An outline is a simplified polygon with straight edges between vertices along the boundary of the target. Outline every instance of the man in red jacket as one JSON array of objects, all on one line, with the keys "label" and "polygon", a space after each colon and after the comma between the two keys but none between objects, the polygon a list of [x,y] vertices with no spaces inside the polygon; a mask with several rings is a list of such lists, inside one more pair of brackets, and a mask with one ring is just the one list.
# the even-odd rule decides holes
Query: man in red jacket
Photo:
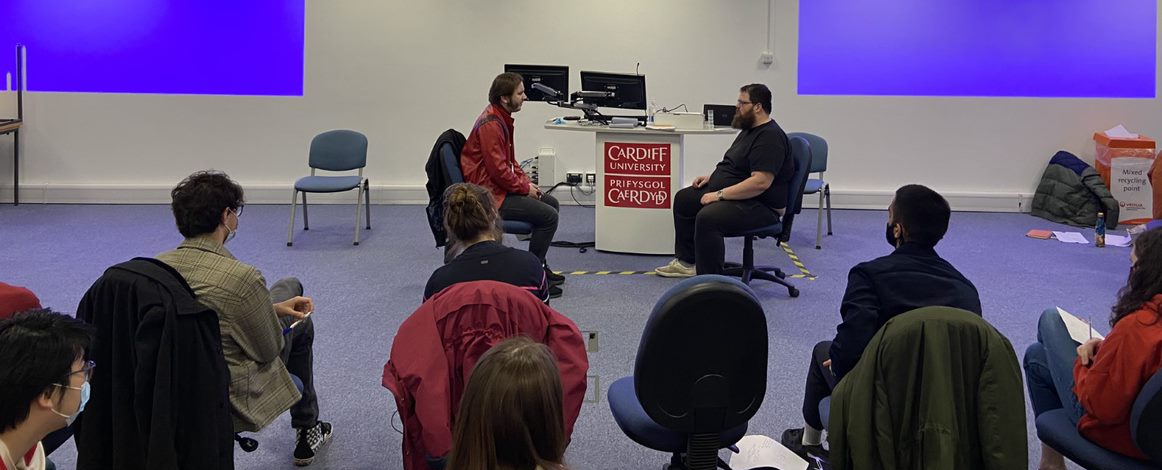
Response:
[{"label": "man in red jacket", "polygon": [[564,283],[564,277],[551,271],[546,262],[546,255],[558,225],[558,201],[550,195],[542,192],[521,169],[515,158],[514,145],[514,121],[511,114],[519,111],[526,98],[523,78],[517,73],[502,73],[494,79],[489,92],[490,103],[476,120],[460,155],[460,163],[465,182],[476,184],[489,189],[503,219],[530,223],[533,227],[528,249],[542,261],[550,284],[550,297],[555,298],[561,295],[559,285]]}]

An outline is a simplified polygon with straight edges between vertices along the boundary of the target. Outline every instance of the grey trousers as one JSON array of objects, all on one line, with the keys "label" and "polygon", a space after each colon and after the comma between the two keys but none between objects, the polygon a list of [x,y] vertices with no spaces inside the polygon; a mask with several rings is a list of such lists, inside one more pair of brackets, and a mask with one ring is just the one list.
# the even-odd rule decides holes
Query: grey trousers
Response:
[{"label": "grey trousers", "polygon": [[[317,425],[319,412],[317,396],[313,382],[313,350],[314,328],[313,319],[308,318],[287,334],[281,354],[281,358],[289,373],[299,378],[303,386],[300,401],[291,407],[292,427],[297,428],[308,428]],[[271,286],[270,293],[273,302],[278,303],[303,294],[302,284],[297,278],[289,277],[278,281]],[[288,317],[280,317],[283,328],[289,327],[293,320]]]}]

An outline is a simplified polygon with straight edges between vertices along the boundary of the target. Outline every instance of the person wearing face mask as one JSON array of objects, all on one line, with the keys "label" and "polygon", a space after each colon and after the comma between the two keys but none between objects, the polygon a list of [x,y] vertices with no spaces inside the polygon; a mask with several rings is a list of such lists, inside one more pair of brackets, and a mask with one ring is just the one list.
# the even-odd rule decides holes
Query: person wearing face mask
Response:
[{"label": "person wearing face mask", "polygon": [[40,309],[15,315],[0,322],[0,392],[0,470],[38,470],[46,468],[45,452],[40,442],[47,434],[70,425],[83,410],[89,396],[89,380],[94,364],[85,360],[85,354],[93,340],[93,327],[71,317]]},{"label": "person wearing face mask", "polygon": [[819,413],[819,402],[831,394],[839,380],[855,366],[872,337],[889,319],[920,307],[933,306],[952,307],[983,314],[978,292],[974,285],[950,263],[937,254],[934,247],[946,234],[951,214],[950,206],[940,194],[924,186],[912,184],[898,188],[889,207],[885,238],[894,251],[888,255],[856,265],[850,270],[848,283],[840,308],[842,321],[833,340],[820,342],[815,346],[809,365],[802,408],[805,427],[784,430],[781,443],[810,461],[809,456],[828,457],[820,440],[824,424]]},{"label": "person wearing face mask", "polygon": [[297,438],[292,462],[300,466],[312,464],[318,450],[331,439],[332,425],[318,419],[319,409],[313,381],[313,321],[308,316],[313,310],[313,300],[303,296],[303,287],[297,278],[286,278],[277,282],[268,290],[266,282],[259,270],[236,259],[225,245],[238,234],[244,201],[242,188],[225,174],[217,171],[199,171],[184,179],[171,192],[173,213],[178,230],[186,239],[175,249],[158,255],[157,259],[171,266],[185,278],[200,302],[218,312],[224,354],[231,378],[229,393],[235,432],[257,432],[289,408]]},{"label": "person wearing face mask", "polygon": [[[1146,456],[1136,445],[1131,435],[1130,416],[1134,401],[1145,384],[1162,366],[1162,228],[1153,228],[1139,235],[1134,241],[1130,256],[1131,266],[1126,284],[1119,292],[1109,320],[1112,329],[1105,339],[1094,338],[1080,344],[1072,339],[1059,313],[1054,309],[1045,311],[1039,319],[1037,341],[1029,346],[1024,357],[1024,366],[1030,398],[1035,415],[1064,407],[1082,436],[1100,446],[1123,455],[1145,460]],[[1066,468],[1063,455],[1042,443],[1039,469],[1056,470]]]}]

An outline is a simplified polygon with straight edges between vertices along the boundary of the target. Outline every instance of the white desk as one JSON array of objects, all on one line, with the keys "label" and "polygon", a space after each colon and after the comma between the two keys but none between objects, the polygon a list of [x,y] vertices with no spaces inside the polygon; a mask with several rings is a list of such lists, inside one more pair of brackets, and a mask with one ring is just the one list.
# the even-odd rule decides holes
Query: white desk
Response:
[{"label": "white desk", "polygon": [[720,135],[737,133],[736,129],[728,128],[677,130],[668,131],[647,129],[640,127],[631,129],[613,128],[601,125],[585,125],[572,120],[560,125],[550,121],[545,124],[545,129],[594,133],[596,137],[596,174],[595,241],[596,249],[603,251],[644,254],[672,254],[674,250],[674,238],[672,208],[673,197],[683,184],[683,148],[686,135]]}]

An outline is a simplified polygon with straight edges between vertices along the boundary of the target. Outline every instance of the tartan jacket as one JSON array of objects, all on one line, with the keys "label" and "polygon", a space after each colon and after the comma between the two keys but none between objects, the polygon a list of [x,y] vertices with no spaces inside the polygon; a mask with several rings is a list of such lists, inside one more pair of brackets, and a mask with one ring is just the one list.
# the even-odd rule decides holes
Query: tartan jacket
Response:
[{"label": "tartan jacket", "polygon": [[281,324],[275,312],[265,279],[257,269],[239,261],[222,245],[207,238],[188,238],[174,250],[160,254],[156,258],[175,268],[187,281],[194,291],[198,301],[218,312],[224,354],[230,373],[229,395],[235,432],[254,432],[263,428],[299,400],[300,395],[280,357],[284,342]]}]

